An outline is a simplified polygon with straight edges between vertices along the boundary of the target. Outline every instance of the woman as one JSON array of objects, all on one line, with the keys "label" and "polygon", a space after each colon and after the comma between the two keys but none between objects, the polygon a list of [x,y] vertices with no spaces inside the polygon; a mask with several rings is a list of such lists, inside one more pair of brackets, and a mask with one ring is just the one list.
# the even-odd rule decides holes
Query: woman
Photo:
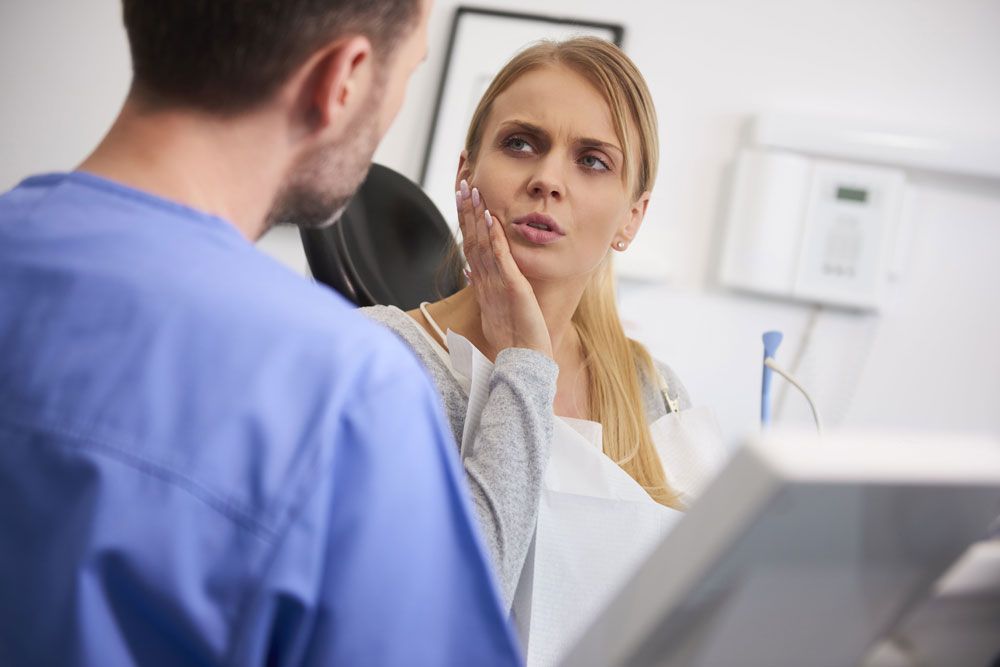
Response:
[{"label": "woman", "polygon": [[628,249],[643,221],[657,168],[658,146],[655,111],[647,87],[633,63],[615,46],[591,37],[557,43],[541,42],[516,55],[493,80],[474,113],[458,168],[456,196],[470,285],[453,296],[406,313],[391,307],[366,308],[367,315],[390,326],[407,341],[427,366],[440,391],[458,443],[486,541],[493,554],[502,588],[527,646],[528,664],[553,664],[620,581],[664,533],[719,460],[717,449],[685,437],[701,424],[679,381],[666,366],[655,364],[642,346],[625,337],[616,309],[610,256]]}]

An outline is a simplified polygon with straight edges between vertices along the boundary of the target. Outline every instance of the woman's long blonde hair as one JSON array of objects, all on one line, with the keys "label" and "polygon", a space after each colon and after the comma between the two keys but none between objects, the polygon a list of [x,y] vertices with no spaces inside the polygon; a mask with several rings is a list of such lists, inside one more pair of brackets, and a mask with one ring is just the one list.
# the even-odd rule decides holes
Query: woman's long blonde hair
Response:
[{"label": "woman's long blonde hair", "polygon": [[[573,322],[580,337],[590,378],[589,405],[591,418],[603,425],[603,451],[644,488],[655,501],[668,506],[680,508],[678,496],[667,484],[661,462],[654,446],[644,408],[641,379],[656,384],[657,371],[648,352],[641,344],[626,337],[618,315],[610,251],[592,277],[573,316]],[[469,164],[475,163],[485,124],[495,99],[522,75],[547,65],[562,65],[572,69],[590,82],[608,103],[617,137],[627,158],[622,176],[633,201],[652,189],[658,165],[658,132],[654,105],[644,79],[632,61],[615,45],[594,37],[579,37],[559,42],[539,42],[518,53],[495,77],[481,99],[472,117],[465,143]]]}]

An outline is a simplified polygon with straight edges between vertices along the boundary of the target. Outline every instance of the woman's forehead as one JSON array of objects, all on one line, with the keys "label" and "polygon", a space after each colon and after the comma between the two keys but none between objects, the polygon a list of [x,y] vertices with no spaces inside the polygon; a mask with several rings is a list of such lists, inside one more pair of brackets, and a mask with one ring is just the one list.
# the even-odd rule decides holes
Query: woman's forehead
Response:
[{"label": "woman's forehead", "polygon": [[612,144],[619,145],[610,108],[600,92],[585,78],[570,68],[559,65],[550,65],[528,71],[517,78],[508,88],[498,95],[492,106],[488,126],[496,129],[502,124],[517,121],[530,123],[557,137],[586,137]]}]

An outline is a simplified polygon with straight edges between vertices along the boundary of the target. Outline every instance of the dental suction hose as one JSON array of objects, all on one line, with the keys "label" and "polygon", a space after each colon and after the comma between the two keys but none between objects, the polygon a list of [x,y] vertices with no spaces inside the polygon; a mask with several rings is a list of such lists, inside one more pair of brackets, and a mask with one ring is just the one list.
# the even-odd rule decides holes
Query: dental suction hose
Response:
[{"label": "dental suction hose", "polygon": [[823,434],[822,422],[815,404],[808,392],[786,371],[779,366],[775,361],[776,352],[782,341],[783,335],[777,331],[764,332],[762,337],[764,348],[761,403],[761,423],[763,428],[768,428],[772,422],[771,405],[771,392],[773,373],[777,373],[798,390],[805,398],[810,408],[818,434]]}]

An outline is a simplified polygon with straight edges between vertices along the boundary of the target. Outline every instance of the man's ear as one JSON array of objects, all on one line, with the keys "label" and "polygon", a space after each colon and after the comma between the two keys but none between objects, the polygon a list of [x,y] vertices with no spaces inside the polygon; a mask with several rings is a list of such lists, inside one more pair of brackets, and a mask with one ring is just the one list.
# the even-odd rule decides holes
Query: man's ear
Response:
[{"label": "man's ear", "polygon": [[375,78],[372,45],[368,38],[360,35],[351,35],[330,44],[313,55],[300,69],[301,92],[300,100],[310,132],[329,131],[332,137],[338,137],[353,125],[351,121],[359,114],[372,112],[365,103],[372,91]]},{"label": "man's ear", "polygon": [[459,189],[461,180],[471,181],[472,175],[471,164],[468,158],[468,151],[463,150],[460,156],[455,182],[455,187],[456,191]]}]

